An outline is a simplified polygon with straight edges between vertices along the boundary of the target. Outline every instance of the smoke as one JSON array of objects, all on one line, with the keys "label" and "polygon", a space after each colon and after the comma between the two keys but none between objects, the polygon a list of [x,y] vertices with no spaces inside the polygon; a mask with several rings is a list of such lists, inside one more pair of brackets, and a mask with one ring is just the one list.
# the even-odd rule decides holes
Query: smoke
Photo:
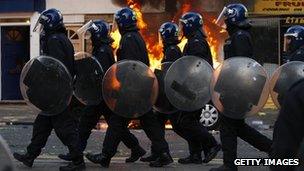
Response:
[{"label": "smoke", "polygon": [[[147,5],[151,6],[153,8],[159,9],[161,4],[164,4],[161,2],[165,2],[166,6],[166,11],[171,12],[177,12],[183,5],[187,4],[191,6],[192,7],[199,7],[202,5],[202,1],[200,0],[134,0],[132,1],[141,4],[142,6]],[[122,6],[127,6],[127,0],[112,0],[112,3],[118,6],[124,7]]]},{"label": "smoke", "polygon": [[[153,8],[159,9],[159,8],[161,4],[161,2],[165,1],[163,0],[133,0],[133,1],[142,5],[142,6],[146,5],[150,5]],[[112,0],[112,3],[118,6],[127,6],[127,0]]]}]

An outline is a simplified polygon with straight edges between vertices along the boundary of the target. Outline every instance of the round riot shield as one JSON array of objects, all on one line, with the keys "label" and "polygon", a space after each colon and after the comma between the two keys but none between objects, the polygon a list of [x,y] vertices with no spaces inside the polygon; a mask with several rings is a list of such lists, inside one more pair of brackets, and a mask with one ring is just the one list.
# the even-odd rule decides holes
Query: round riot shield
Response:
[{"label": "round riot shield", "polygon": [[11,154],[11,152],[8,145],[7,144],[4,139],[3,139],[1,135],[0,136],[0,171],[14,171],[16,170],[15,166],[13,162],[13,158]]},{"label": "round riot shield", "polygon": [[170,114],[176,112],[177,110],[169,101],[165,93],[165,87],[164,82],[165,76],[169,68],[173,62],[166,62],[161,64],[160,69],[155,69],[154,73],[155,73],[157,79],[159,84],[159,92],[157,100],[153,107],[155,110],[161,113],[166,114]]},{"label": "round riot shield", "polygon": [[101,65],[96,58],[91,55],[91,54],[84,52],[80,52],[76,54],[75,55],[75,67],[74,88],[74,94],[77,98],[81,102],[86,105],[98,105],[102,100],[102,80],[104,73]]},{"label": "round riot shield", "polygon": [[199,109],[203,107],[211,98],[210,90],[209,88],[213,70],[211,66],[207,62],[201,58],[194,56],[184,56],[173,63],[168,70],[165,79],[165,92],[168,99],[173,106],[180,110],[185,111],[194,111]]},{"label": "round riot shield", "polygon": [[54,58],[45,56],[40,56],[35,58],[34,58],[27,62],[22,70],[20,78],[20,85],[21,93],[27,104],[29,104],[34,110],[39,112],[39,114],[44,115],[54,115],[58,114],[62,112],[66,109],[70,102],[72,95],[72,78],[69,72],[65,66],[58,60]]},{"label": "round riot shield", "polygon": [[264,105],[266,103],[269,93],[269,86],[267,74],[264,68],[258,63],[252,59],[245,57],[234,57],[226,60],[215,70],[211,84],[212,100],[214,104],[220,112],[224,115],[230,118],[237,119],[242,119],[246,117],[246,115],[253,114],[257,113]]},{"label": "round riot shield", "polygon": [[135,118],[141,116],[151,110],[153,105],[156,101],[158,93],[158,82],[154,73],[143,63],[138,61],[128,60],[125,60],[118,62],[110,67],[104,76],[102,85],[102,89],[103,97],[106,103],[113,112],[121,116],[128,118]]},{"label": "round riot shield", "polygon": [[270,93],[273,100],[273,101],[278,108],[280,108],[280,105],[283,101],[285,94],[292,85],[299,80],[304,78],[304,62],[298,61],[294,61],[285,64],[276,69],[271,78],[270,83]]}]

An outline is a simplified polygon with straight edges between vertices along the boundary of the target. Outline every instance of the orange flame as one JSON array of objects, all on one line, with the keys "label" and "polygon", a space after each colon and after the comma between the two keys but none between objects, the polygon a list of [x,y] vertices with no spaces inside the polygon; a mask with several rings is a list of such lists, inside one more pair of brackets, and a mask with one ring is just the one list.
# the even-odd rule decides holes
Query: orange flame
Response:
[{"label": "orange flame", "polygon": [[149,33],[148,35],[147,32],[147,25],[143,18],[143,15],[141,11],[141,7],[140,3],[139,3],[134,0],[127,0],[127,2],[128,6],[134,10],[136,14],[138,26],[143,37],[145,39],[148,52],[149,61],[150,65],[150,69],[154,71],[155,68],[159,68],[161,63],[162,57],[162,46],[159,44],[158,39],[156,39],[154,38],[158,36],[154,36],[156,35]]},{"label": "orange flame", "polygon": [[[156,68],[160,69],[161,62],[163,57],[162,50],[162,45],[158,42],[158,38],[157,34],[150,33],[148,29],[148,24],[144,20],[141,8],[142,7],[138,0],[126,0],[128,6],[133,9],[136,14],[138,27],[146,43],[147,48],[148,52],[150,67],[153,71]],[[219,53],[222,49],[222,42],[218,41],[219,37],[219,34],[225,33],[225,30],[221,29],[222,30],[214,30],[214,26],[210,28],[210,24],[215,25],[214,23],[215,19],[207,16],[208,17],[204,16],[205,21],[204,28],[207,35],[207,40],[209,44],[211,52],[213,58],[214,66],[212,67],[217,67],[220,61],[220,55]],[[186,2],[182,4],[182,8],[174,17],[172,21],[178,21],[178,17],[187,12],[193,10],[191,4]],[[112,46],[115,50],[118,48],[121,36],[118,30],[114,30],[111,34],[112,38],[115,40]],[[183,38],[178,46],[183,50],[184,47],[188,39]],[[206,22],[207,19],[207,24]]]},{"label": "orange flame", "polygon": [[[121,38],[121,36],[118,29],[115,30],[110,33],[111,38],[112,37],[114,41],[112,44],[112,48],[114,49],[114,54],[116,54],[116,50],[118,49],[120,40]],[[115,61],[117,61],[117,57],[115,55]]]}]

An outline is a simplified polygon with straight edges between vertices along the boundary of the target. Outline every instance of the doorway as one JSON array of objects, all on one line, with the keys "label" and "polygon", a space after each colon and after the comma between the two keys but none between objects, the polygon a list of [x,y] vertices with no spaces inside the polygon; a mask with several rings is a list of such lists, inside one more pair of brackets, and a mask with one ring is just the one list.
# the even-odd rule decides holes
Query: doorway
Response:
[{"label": "doorway", "polygon": [[19,81],[21,72],[24,65],[30,58],[30,26],[2,26],[1,28],[1,100],[21,100],[22,97],[19,86]]}]

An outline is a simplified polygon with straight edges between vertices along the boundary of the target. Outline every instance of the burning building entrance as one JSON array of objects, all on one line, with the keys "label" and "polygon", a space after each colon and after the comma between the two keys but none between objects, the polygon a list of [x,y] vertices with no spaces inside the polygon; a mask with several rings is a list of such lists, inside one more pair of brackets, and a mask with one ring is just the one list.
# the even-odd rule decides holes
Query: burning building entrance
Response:
[{"label": "burning building entrance", "polygon": [[[216,67],[222,59],[222,45],[224,41],[226,36],[225,31],[214,23],[217,17],[217,13],[211,13],[204,10],[201,1],[187,0],[170,1],[158,0],[111,0],[116,4],[122,6],[128,6],[134,10],[137,14],[138,26],[146,42],[149,55],[150,67],[152,70],[159,66],[163,57],[162,52],[162,46],[159,42],[158,33],[158,29],[161,24],[168,21],[172,21],[178,23],[181,15],[187,12],[193,11],[202,14],[204,22],[204,29],[208,37],[207,38],[211,51],[213,57],[214,67]],[[147,6],[158,9],[161,8],[161,4],[165,6],[166,12],[157,14],[145,13],[142,12],[146,5]],[[120,35],[118,30],[114,30],[111,35],[115,41],[113,45],[114,48],[117,48],[120,39]],[[184,37],[179,45],[180,49],[183,49],[187,41]]]},{"label": "burning building entrance", "polygon": [[[143,37],[146,42],[149,57],[150,67],[153,71],[156,68],[160,67],[161,62],[163,57],[163,48],[159,41],[158,33],[158,29],[161,24],[165,22],[170,21],[177,23],[179,22],[179,19],[184,13],[192,11],[202,14],[204,22],[204,30],[207,36],[207,40],[210,46],[211,51],[213,58],[214,67],[217,67],[222,60],[222,45],[224,42],[226,36],[225,31],[214,23],[218,14],[216,13],[218,12],[212,13],[207,12],[202,8],[202,4],[197,1],[172,1],[168,2],[163,0],[155,1],[129,0],[123,0],[121,1],[117,0],[113,0],[114,3],[119,5],[123,7],[127,6],[131,8],[135,11],[137,16],[138,26]],[[170,7],[174,6],[177,8],[171,12],[167,12],[167,8],[165,12],[159,13],[144,13],[147,4],[149,8],[161,8],[161,5],[169,5]],[[113,44],[113,48],[117,50],[121,36],[118,29],[112,31],[111,36],[115,41]],[[182,49],[182,51],[187,41],[187,38],[182,38],[181,42],[178,46]],[[132,121],[129,126],[133,128],[138,128],[139,126],[138,122]],[[166,124],[166,128],[171,128],[170,123]],[[102,128],[106,126],[103,124],[98,125]]]}]

